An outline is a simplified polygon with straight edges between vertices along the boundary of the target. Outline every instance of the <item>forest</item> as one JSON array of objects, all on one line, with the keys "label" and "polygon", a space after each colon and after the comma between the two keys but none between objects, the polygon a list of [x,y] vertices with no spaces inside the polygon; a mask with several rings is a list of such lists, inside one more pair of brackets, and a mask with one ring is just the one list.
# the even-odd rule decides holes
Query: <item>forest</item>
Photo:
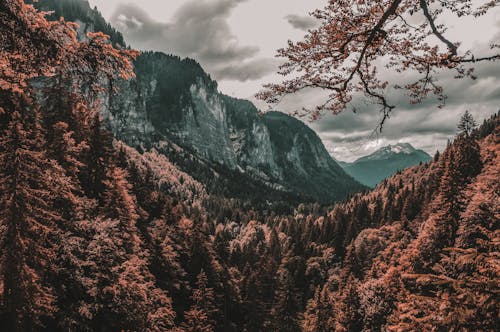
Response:
[{"label": "forest", "polygon": [[[100,117],[100,94],[119,88],[119,81],[133,78],[133,61],[139,54],[100,32],[88,32],[85,41],[77,38],[74,22],[51,19],[22,0],[2,0],[0,8],[0,331],[179,331],[194,332],[225,331],[496,331],[500,325],[500,229],[500,114],[494,114],[479,127],[468,112],[462,116],[455,139],[429,162],[403,170],[371,190],[352,194],[347,200],[330,205],[281,203],[255,206],[245,199],[210,194],[204,186],[155,149],[140,151],[114,138]],[[164,98],[171,98],[171,88],[167,88]]]}]

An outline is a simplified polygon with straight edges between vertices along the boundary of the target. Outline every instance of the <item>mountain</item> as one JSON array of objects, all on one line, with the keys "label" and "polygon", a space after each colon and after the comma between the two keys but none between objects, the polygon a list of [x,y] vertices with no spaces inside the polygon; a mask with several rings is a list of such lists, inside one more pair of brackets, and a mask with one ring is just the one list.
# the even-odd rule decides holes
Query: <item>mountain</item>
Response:
[{"label": "mountain", "polygon": [[[312,200],[324,202],[341,200],[351,193],[363,190],[363,186],[350,177],[330,156],[316,133],[295,118],[274,111],[261,116],[254,105],[248,101],[232,98],[219,92],[215,81],[208,75],[196,61],[156,52],[144,52],[135,61],[136,79],[121,83],[117,94],[110,92],[104,96],[102,112],[115,137],[134,147],[148,149],[155,148],[177,164],[182,170],[187,172],[206,185],[210,191],[230,196],[258,197],[271,200],[278,199]],[[52,18],[59,16],[69,17],[80,23],[80,35],[83,39],[84,32],[99,29],[110,34],[118,46],[125,46],[121,35],[105,22],[97,11],[91,9],[86,1],[50,1],[46,0],[35,4],[40,8],[54,11]]]},{"label": "mountain", "polygon": [[367,156],[362,157],[351,163],[343,162],[339,162],[339,165],[349,174],[359,182],[370,187],[374,187],[383,180],[387,178],[396,172],[423,162],[430,162],[431,156],[422,150],[418,150],[408,143],[399,143],[394,145],[390,145],[382,148]]},{"label": "mountain", "polygon": [[61,16],[67,21],[79,23],[78,35],[80,39],[85,38],[86,32],[101,31],[110,37],[110,41],[115,45],[125,47],[126,45],[122,34],[113,28],[104,18],[96,8],[92,9],[88,1],[84,0],[25,0],[26,3],[31,4],[40,10],[49,12],[48,19],[51,20],[58,20]]}]

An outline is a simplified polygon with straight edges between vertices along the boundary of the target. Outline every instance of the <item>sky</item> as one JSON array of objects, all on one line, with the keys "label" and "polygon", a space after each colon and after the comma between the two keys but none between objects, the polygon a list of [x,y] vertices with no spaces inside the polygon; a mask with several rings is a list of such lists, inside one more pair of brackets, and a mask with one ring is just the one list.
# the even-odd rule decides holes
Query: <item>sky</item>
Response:
[{"label": "sky", "polygon": [[[262,102],[255,99],[254,95],[261,90],[263,84],[281,80],[276,72],[281,60],[274,57],[277,49],[286,46],[288,40],[298,41],[312,28],[319,24],[308,13],[325,5],[327,0],[133,0],[89,0],[92,6],[96,6],[115,28],[122,32],[126,40],[132,47],[142,50],[154,50],[196,59],[218,82],[220,91],[228,95],[252,100],[260,108],[264,110],[268,107]],[[438,110],[436,101],[430,100],[418,105],[410,105],[400,92],[387,91],[397,107],[381,134],[373,135],[380,116],[375,107],[360,101],[356,104],[357,112],[345,111],[339,115],[327,115],[315,122],[306,124],[316,131],[333,157],[343,161],[350,161],[373,152],[382,146],[402,142],[409,143],[432,154],[437,150],[442,150],[448,139],[453,138],[458,120],[465,110],[469,110],[479,122],[500,109],[500,62],[490,62],[476,66],[477,80],[457,80],[449,73],[443,73],[439,78],[448,98],[446,106]],[[496,8],[479,20],[459,19],[445,13],[442,23],[449,25],[446,35],[449,39],[463,41],[462,47],[489,55],[487,47],[491,42],[500,43],[500,8]],[[304,106],[315,106],[325,92],[310,90],[287,98],[277,106],[279,111],[291,112]]]}]

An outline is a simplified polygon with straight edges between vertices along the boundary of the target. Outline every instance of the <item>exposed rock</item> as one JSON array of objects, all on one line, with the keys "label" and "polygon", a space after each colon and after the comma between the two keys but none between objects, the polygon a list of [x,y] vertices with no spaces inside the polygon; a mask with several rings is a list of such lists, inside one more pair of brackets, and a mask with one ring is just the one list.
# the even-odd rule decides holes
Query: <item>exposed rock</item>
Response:
[{"label": "exposed rock", "polygon": [[[237,196],[245,192],[263,199],[277,198],[281,193],[298,198],[327,201],[344,199],[349,193],[361,190],[362,186],[345,173],[329,155],[318,136],[302,122],[283,113],[271,112],[261,116],[253,104],[248,101],[231,98],[218,92],[217,85],[196,61],[154,52],[144,52],[135,62],[136,79],[120,83],[118,95],[111,92],[103,97],[102,112],[111,130],[117,138],[135,148],[144,149],[154,148],[164,154],[181,168],[216,192]],[[87,2],[82,0],[56,1],[43,0],[36,5],[44,9],[55,9],[54,17],[61,15],[80,22],[79,38],[85,38],[85,32],[95,29],[111,35],[114,44],[124,46],[122,36],[105,22],[97,11],[90,8]]]}]

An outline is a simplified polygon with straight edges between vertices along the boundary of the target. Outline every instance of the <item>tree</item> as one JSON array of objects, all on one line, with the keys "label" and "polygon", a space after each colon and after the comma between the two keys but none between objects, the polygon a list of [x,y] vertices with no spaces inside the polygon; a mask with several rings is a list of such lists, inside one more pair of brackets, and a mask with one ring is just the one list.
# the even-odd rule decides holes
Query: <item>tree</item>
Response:
[{"label": "tree", "polygon": [[463,184],[468,183],[472,179],[479,174],[482,168],[482,164],[481,157],[480,148],[473,136],[465,136],[459,135],[455,141],[456,149],[456,155],[458,171],[462,180]]},{"label": "tree", "polygon": [[433,160],[434,162],[438,162],[438,161],[440,157],[440,153],[438,149],[434,155]]},{"label": "tree", "polygon": [[459,122],[458,126],[458,130],[460,135],[464,135],[467,139],[473,132],[473,131],[477,126],[477,124],[470,112],[467,110],[462,116]]},{"label": "tree", "polygon": [[52,142],[48,144],[48,154],[58,162],[71,177],[76,177],[83,165],[79,158],[86,145],[85,143],[77,144],[73,136],[73,132],[68,130],[68,124],[65,122],[57,122],[52,127]]},{"label": "tree", "polygon": [[253,269],[247,264],[243,271],[244,278],[241,285],[245,316],[245,326],[248,331],[260,330],[264,329],[265,315],[266,317],[265,306],[265,299],[262,282],[262,275],[259,275],[260,269]]},{"label": "tree", "polygon": [[1,255],[1,266],[3,285],[3,300],[5,304],[6,326],[8,330],[16,331],[29,330],[43,326],[45,320],[52,317],[57,310],[56,297],[48,280],[49,274],[54,273],[60,234],[61,213],[53,208],[53,204],[59,195],[56,186],[52,186],[51,178],[65,180],[62,169],[46,157],[43,148],[44,141],[37,118],[37,110],[32,110],[23,114],[14,111],[8,129],[2,133],[0,156],[0,211],[0,225],[3,230],[1,242],[6,246]]},{"label": "tree", "polygon": [[317,285],[314,296],[308,303],[306,309],[302,326],[302,331],[307,332],[326,332],[335,330],[335,324],[334,307],[327,288],[326,284],[322,289]]},{"label": "tree", "polygon": [[[318,28],[309,31],[304,40],[296,43],[289,41],[288,47],[278,50],[278,56],[286,59],[279,73],[285,77],[291,77],[278,84],[268,84],[258,97],[272,104],[278,103],[285,95],[311,88],[327,90],[329,94],[325,101],[312,109],[306,109],[298,115],[309,115],[314,121],[326,110],[336,114],[342,112],[357,95],[362,95],[372,102],[379,105],[383,116],[380,122],[380,130],[395,106],[388,99],[386,91],[390,83],[383,75],[381,67],[399,73],[411,72],[421,75],[419,79],[413,82],[406,82],[402,85],[392,84],[394,88],[407,90],[412,103],[419,103],[430,94],[435,94],[443,104],[446,98],[442,87],[437,84],[435,75],[442,69],[454,70],[458,78],[474,78],[473,70],[469,65],[477,62],[500,59],[500,54],[474,55],[471,50],[461,50],[459,43],[446,38],[445,27],[439,21],[445,10],[461,17],[470,16],[478,18],[500,3],[494,0],[473,1],[395,0],[367,1],[330,0],[324,9],[314,11],[311,15],[322,22]],[[417,16],[418,22],[414,25],[410,24]]]},{"label": "tree", "polygon": [[193,306],[188,311],[184,313],[185,322],[183,324],[183,328],[188,332],[211,332],[215,330],[215,325],[216,323],[214,318],[217,311],[215,303],[215,296],[213,288],[208,287],[208,283],[207,276],[202,269],[197,278],[196,289],[193,290],[193,293],[191,298],[193,302]]},{"label": "tree", "polygon": [[271,312],[273,328],[273,331],[282,332],[287,332],[300,331],[300,321],[299,314],[301,310],[300,297],[298,289],[294,286],[294,281],[290,273],[287,269],[282,267],[278,271],[278,278],[277,283],[278,283],[275,295],[274,304]]},{"label": "tree", "polygon": [[106,186],[105,183],[108,178],[106,173],[108,168],[114,162],[113,155],[114,152],[112,142],[113,139],[112,134],[103,127],[102,120],[100,114],[96,113],[90,126],[90,136],[88,140],[88,148],[85,152],[84,157],[85,168],[80,177],[86,193],[93,198],[98,198],[102,203],[102,196]]},{"label": "tree", "polygon": [[[118,75],[124,78],[131,78],[131,59],[138,53],[131,51],[114,49],[103,34],[88,34],[88,39],[80,43],[76,38],[75,24],[63,20],[48,22],[44,15],[20,0],[2,0],[0,4],[0,106],[0,228],[1,255],[0,275],[2,286],[2,326],[11,331],[30,331],[43,329],[56,330],[58,312],[65,310],[58,302],[64,289],[65,280],[60,279],[66,268],[59,257],[65,236],[78,218],[85,200],[75,194],[78,190],[78,182],[75,176],[81,166],[76,157],[79,151],[66,122],[53,121],[58,117],[47,118],[42,112],[43,92],[38,89],[58,73],[62,73],[75,84],[74,95],[69,94],[70,88],[59,90],[67,96],[79,101],[85,100],[83,91],[93,92],[102,91],[102,78],[111,81]],[[73,107],[65,108],[74,102],[55,107],[50,110],[66,114],[74,112]],[[80,109],[94,110],[96,105],[86,105]],[[67,116],[61,116],[64,120],[69,121]]]},{"label": "tree", "polygon": [[362,323],[363,319],[360,313],[360,301],[357,289],[359,285],[358,281],[352,277],[349,277],[345,284],[345,288],[341,293],[335,309],[336,323],[337,323],[335,331],[362,331]]}]

